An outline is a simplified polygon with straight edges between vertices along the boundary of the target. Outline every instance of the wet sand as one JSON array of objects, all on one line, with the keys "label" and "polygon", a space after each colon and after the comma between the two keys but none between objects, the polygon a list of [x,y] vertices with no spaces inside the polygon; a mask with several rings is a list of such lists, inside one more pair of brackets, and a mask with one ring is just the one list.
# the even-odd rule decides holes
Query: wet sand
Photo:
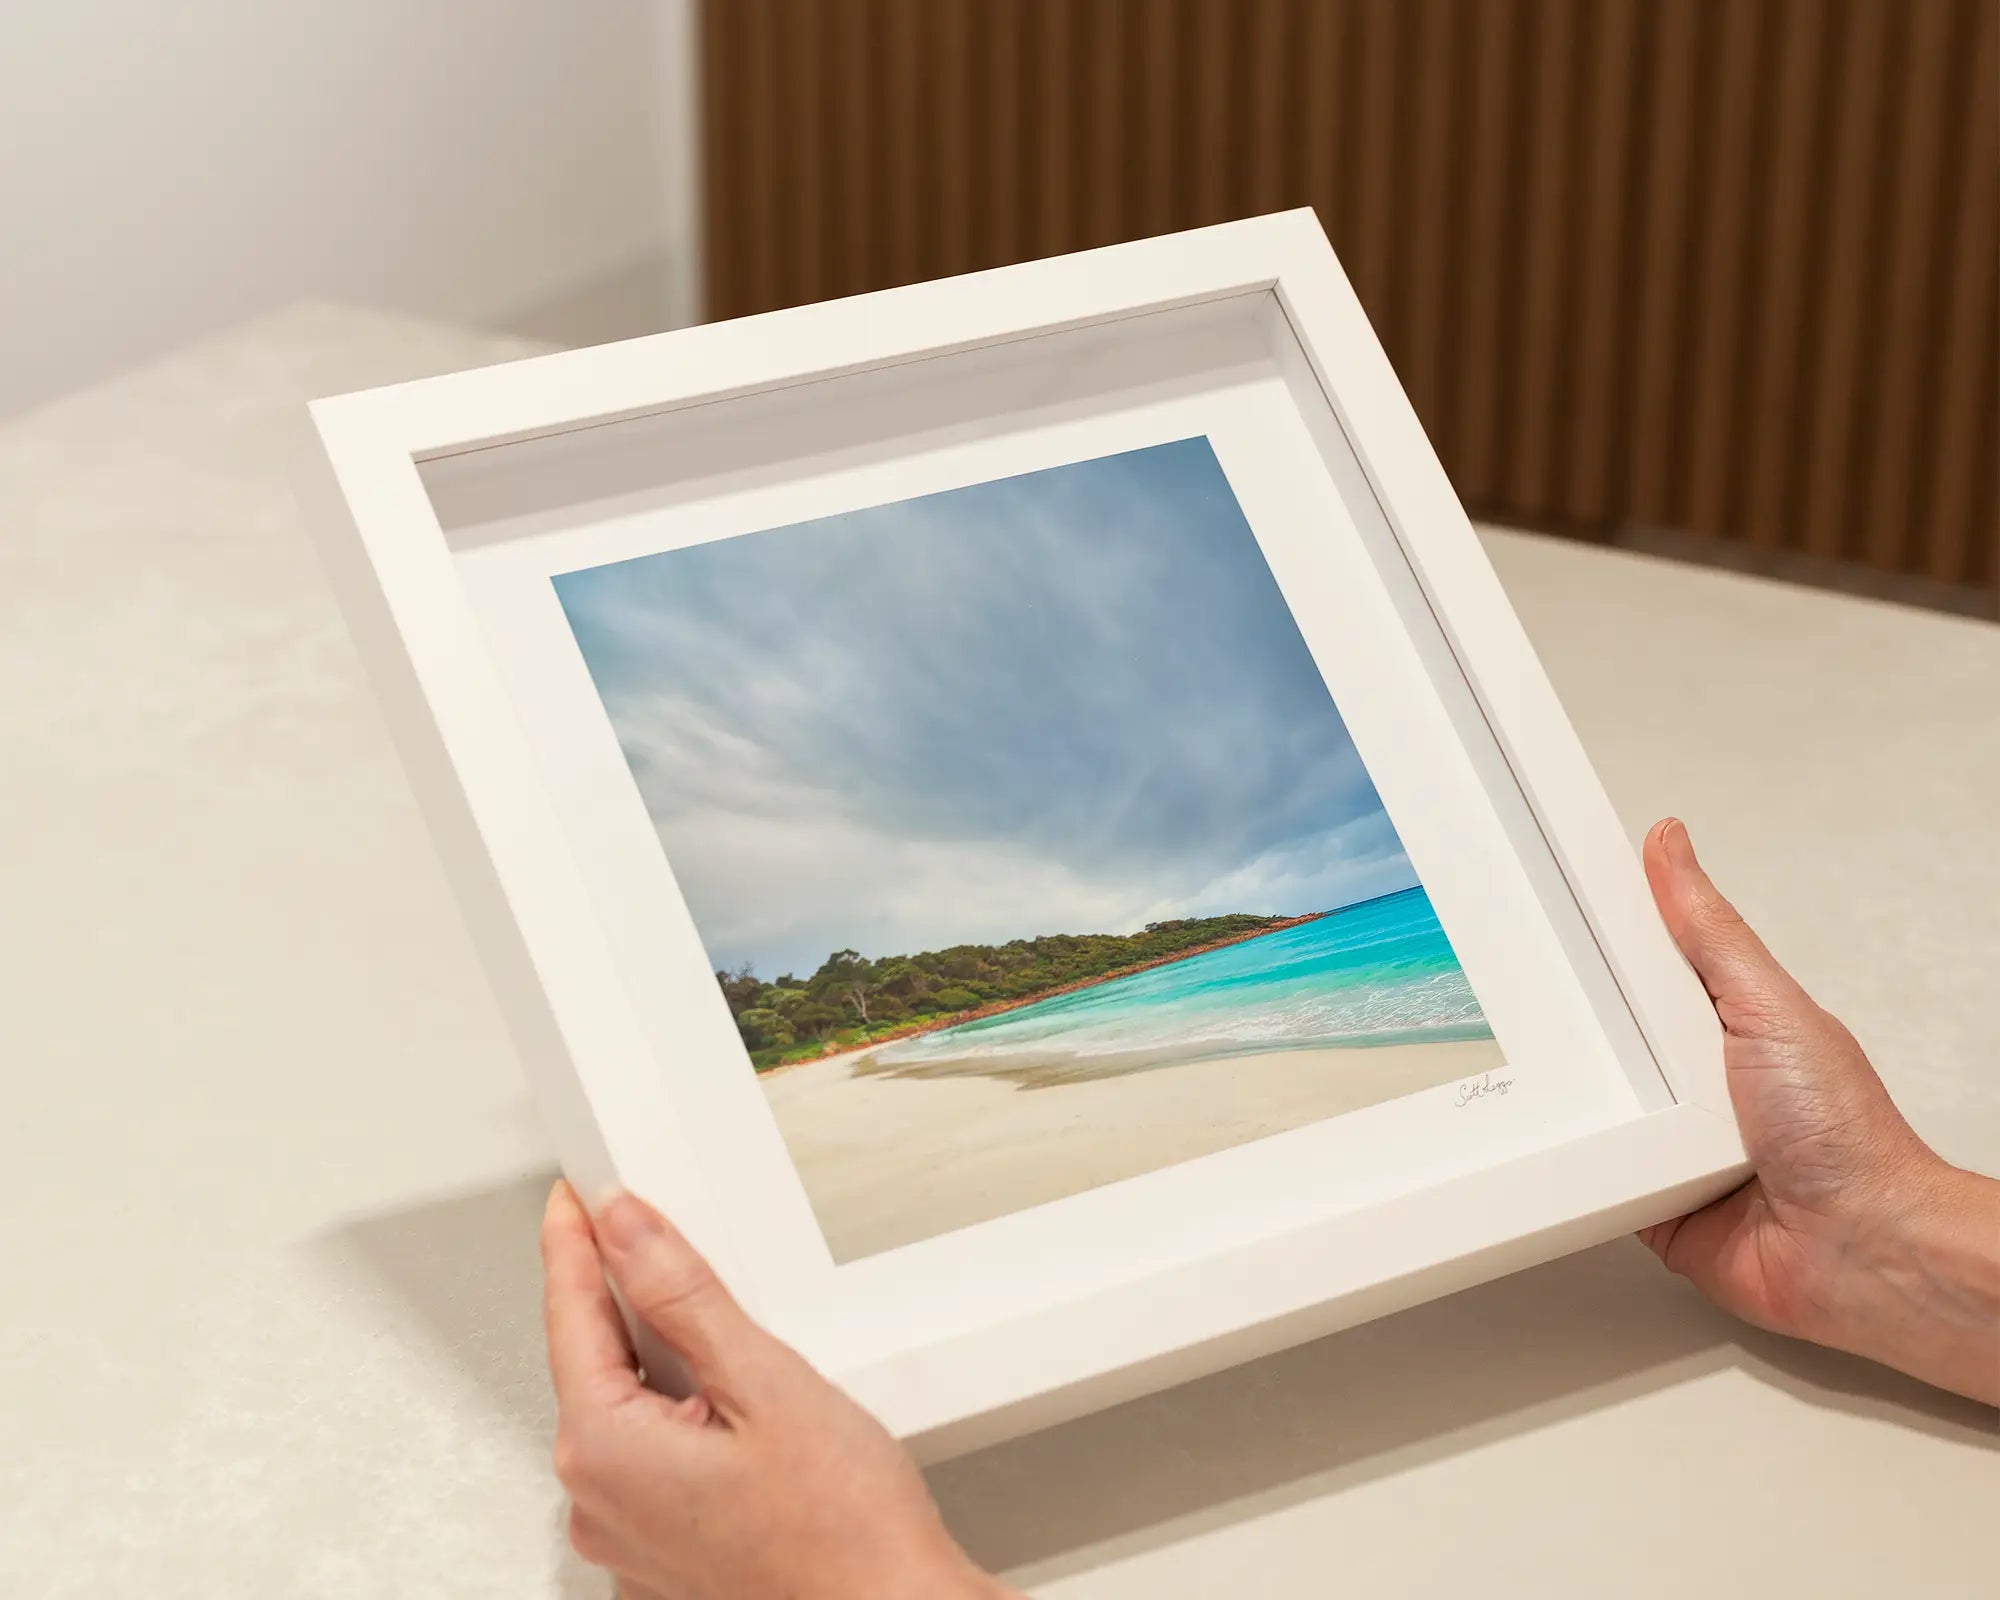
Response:
[{"label": "wet sand", "polygon": [[1272,1052],[1100,1073],[1026,1066],[1006,1075],[871,1067],[867,1049],[782,1069],[760,1079],[836,1259],[850,1260],[1501,1066],[1498,1043],[1479,1040],[1366,1048]]}]

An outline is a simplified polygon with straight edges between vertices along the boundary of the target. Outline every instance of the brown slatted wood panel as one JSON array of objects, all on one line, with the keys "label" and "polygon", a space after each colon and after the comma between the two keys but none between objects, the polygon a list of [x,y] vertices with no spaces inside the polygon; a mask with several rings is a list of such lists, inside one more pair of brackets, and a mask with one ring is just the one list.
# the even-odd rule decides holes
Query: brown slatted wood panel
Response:
[{"label": "brown slatted wood panel", "polygon": [[1631,525],[1689,530],[1969,585],[2000,579],[2000,270],[2000,42],[1995,0],[710,0],[704,9],[708,311],[726,317],[1301,204],[1315,206],[1461,492],[1476,514],[1600,535]]}]

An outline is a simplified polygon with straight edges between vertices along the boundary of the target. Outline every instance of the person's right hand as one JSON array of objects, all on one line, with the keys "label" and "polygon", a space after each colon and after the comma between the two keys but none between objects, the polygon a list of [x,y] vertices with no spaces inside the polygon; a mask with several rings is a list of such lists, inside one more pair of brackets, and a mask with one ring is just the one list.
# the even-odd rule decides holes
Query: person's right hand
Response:
[{"label": "person's right hand", "polygon": [[[627,1193],[614,1197],[592,1218],[564,1182],[550,1196],[542,1233],[549,1360],[558,1406],[556,1474],[571,1496],[570,1541],[585,1559],[613,1571],[627,1600],[1019,1600],[978,1569],[950,1537],[913,1461],[877,1421],[745,1313],[694,1249],[657,1210]],[[700,1393],[674,1401],[644,1386],[610,1289],[614,1281],[637,1317],[684,1361]]]},{"label": "person's right hand", "polygon": [[1671,818],[1650,831],[1644,864],[1665,923],[1714,1001],[1723,1029],[1728,1088],[1755,1175],[1739,1189],[1699,1211],[1645,1230],[1639,1235],[1670,1269],[1687,1277],[1716,1304],[1759,1327],[1867,1356],[1944,1388],[2000,1405],[2000,1183],[1951,1166],[1927,1147],[1900,1113],[1855,1038],[1784,970],[1698,865],[1684,826]]}]

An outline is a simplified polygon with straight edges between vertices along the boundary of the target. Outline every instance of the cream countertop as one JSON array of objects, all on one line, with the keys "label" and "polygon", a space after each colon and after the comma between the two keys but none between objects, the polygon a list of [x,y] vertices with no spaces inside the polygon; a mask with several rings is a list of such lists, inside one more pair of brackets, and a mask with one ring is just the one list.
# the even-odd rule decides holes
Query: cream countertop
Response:
[{"label": "cream countertop", "polygon": [[[292,504],[284,472],[303,398],[525,353],[517,342],[317,306],[279,315],[0,428],[0,896],[0,1002],[10,1095],[0,1236],[0,1593],[43,1596],[592,1596],[604,1585],[562,1551],[536,1305],[535,1222],[551,1169],[498,1021]],[[932,1481],[969,1547],[1051,1600],[1232,1596],[1970,1595],[1991,1585],[2000,1472],[1989,1415],[1853,1361],[1752,1333],[1711,1311],[1628,1240],[937,1469]],[[2000,1171],[2000,1052],[1991,996],[2000,937],[2000,629],[1496,532],[1492,554],[1630,829],[1678,811],[1720,881],[1817,995],[1856,1029],[1919,1128],[1955,1161]]]}]

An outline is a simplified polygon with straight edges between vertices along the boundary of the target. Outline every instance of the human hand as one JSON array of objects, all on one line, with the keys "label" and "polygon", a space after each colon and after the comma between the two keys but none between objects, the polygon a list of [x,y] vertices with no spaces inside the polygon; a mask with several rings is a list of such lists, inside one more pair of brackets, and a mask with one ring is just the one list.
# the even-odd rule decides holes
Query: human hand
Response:
[{"label": "human hand", "polygon": [[[975,1567],[951,1538],[913,1461],[876,1421],[744,1313],[699,1255],[656,1210],[628,1194],[617,1196],[592,1221],[566,1183],[555,1185],[542,1226],[546,1334],[559,1414],[555,1453],[556,1474],[572,1497],[569,1537],[583,1559],[612,1570],[628,1600],[1001,1600],[1010,1593]],[[682,1357],[699,1391],[678,1402],[643,1387],[606,1275],[640,1319]]]},{"label": "human hand", "polygon": [[1640,1236],[1670,1269],[1686,1277],[1715,1303],[1759,1327],[1860,1354],[1947,1389],[2000,1405],[2000,1184],[1944,1163],[1910,1128],[1854,1037],[1791,978],[1702,871],[1683,825],[1670,819],[1655,826],[1644,844],[1645,867],[1664,921],[1713,1000],[1725,1032],[1724,1057],[1732,1103],[1755,1175],[1738,1190],[1698,1211],[1642,1231]]}]

